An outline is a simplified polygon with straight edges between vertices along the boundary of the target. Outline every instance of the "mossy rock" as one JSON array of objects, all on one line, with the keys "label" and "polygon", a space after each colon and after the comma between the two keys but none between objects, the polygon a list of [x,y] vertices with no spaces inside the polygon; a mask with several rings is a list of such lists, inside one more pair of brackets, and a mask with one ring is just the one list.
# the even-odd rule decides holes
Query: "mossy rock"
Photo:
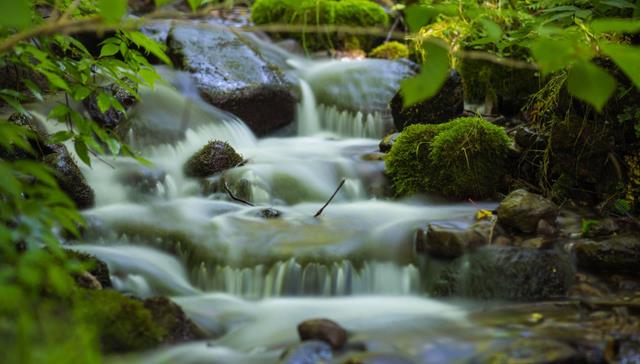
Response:
[{"label": "mossy rock", "polygon": [[107,264],[99,259],[92,255],[72,250],[65,249],[65,252],[68,258],[76,260],[81,263],[89,265],[87,271],[96,278],[103,288],[108,288],[112,287],[112,283],[109,270]]},{"label": "mossy rock", "polygon": [[516,115],[528,102],[530,97],[541,88],[541,80],[539,75],[535,70],[514,68],[488,61],[463,58],[458,63],[457,70],[461,74],[466,102],[481,104],[486,102],[487,98],[491,99],[500,113],[507,115]]},{"label": "mossy rock", "polygon": [[172,344],[200,339],[204,339],[205,335],[198,326],[193,323],[179,306],[169,299],[165,297],[154,297],[143,300],[144,307],[150,311],[154,322],[166,330],[167,334],[163,341]]},{"label": "mossy rock", "polygon": [[188,160],[184,166],[184,172],[187,177],[204,178],[237,166],[243,162],[243,157],[236,152],[228,143],[220,141],[211,141]]},{"label": "mossy rock", "polygon": [[406,45],[396,41],[391,41],[383,44],[375,48],[369,53],[369,57],[374,58],[393,60],[404,58],[409,58],[409,49]]},{"label": "mossy rock", "polygon": [[149,350],[160,345],[168,334],[166,330],[154,322],[152,314],[149,310],[145,308],[142,302],[125,296],[118,292],[111,290],[79,290],[75,302],[81,313],[83,320],[93,324],[99,337],[103,353],[110,353]]},{"label": "mossy rock", "polygon": [[92,188],[90,187],[80,169],[73,158],[64,146],[60,146],[57,151],[44,157],[44,162],[55,171],[55,177],[60,187],[75,203],[78,209],[84,209],[92,207],[95,202],[95,194]]},{"label": "mossy rock", "polygon": [[[323,25],[328,25],[358,27],[379,27],[384,28],[388,26],[389,19],[384,9],[375,2],[366,0],[255,0],[251,10],[253,22],[257,25],[274,24],[289,24],[297,26],[312,27]],[[341,48],[352,48],[356,45],[364,49],[371,47],[375,41],[374,37],[363,35],[349,35],[338,32],[311,32],[307,33],[303,32],[282,33],[283,38],[293,38],[299,40],[305,49],[314,51],[319,50]]]},{"label": "mossy rock", "polygon": [[393,182],[396,192],[401,195],[425,192],[438,193],[450,198],[486,198],[492,196],[501,189],[508,161],[508,151],[510,140],[503,129],[480,118],[459,118],[444,124],[411,125],[404,130],[385,159],[387,171]]}]

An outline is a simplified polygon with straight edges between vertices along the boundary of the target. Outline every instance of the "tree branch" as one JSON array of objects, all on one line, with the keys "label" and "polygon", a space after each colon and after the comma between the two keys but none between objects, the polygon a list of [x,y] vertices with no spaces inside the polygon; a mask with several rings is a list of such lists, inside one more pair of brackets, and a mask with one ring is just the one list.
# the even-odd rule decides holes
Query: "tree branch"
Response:
[{"label": "tree branch", "polygon": [[343,179],[333,194],[329,199],[322,207],[320,210],[318,210],[314,216],[314,218],[318,218],[323,212],[326,207],[331,203],[334,198],[344,185],[346,181],[346,179]]}]

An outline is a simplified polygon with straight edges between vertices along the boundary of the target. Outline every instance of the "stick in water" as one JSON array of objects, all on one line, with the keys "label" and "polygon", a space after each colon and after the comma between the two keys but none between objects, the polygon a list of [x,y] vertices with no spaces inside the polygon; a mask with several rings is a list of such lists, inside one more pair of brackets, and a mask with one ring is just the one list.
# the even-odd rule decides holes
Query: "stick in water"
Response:
[{"label": "stick in water", "polygon": [[255,206],[254,204],[245,200],[235,196],[232,192],[228,186],[226,181],[224,181],[224,188],[227,193],[230,197],[230,198],[234,200],[250,206]]},{"label": "stick in water", "polygon": [[323,212],[326,207],[331,203],[334,198],[344,185],[346,181],[346,179],[343,179],[333,194],[329,199],[322,207],[320,210],[318,210],[314,217],[315,218],[319,217]]}]

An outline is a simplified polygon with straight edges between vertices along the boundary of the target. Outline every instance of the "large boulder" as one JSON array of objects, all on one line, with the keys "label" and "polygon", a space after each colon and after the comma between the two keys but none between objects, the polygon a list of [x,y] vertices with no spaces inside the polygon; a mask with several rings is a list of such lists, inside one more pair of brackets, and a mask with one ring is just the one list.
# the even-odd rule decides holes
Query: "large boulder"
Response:
[{"label": "large boulder", "polygon": [[639,274],[638,266],[640,263],[640,239],[635,236],[619,236],[598,242],[589,240],[583,240],[576,243],[574,248],[575,252],[577,265],[581,268],[589,271],[630,274]]},{"label": "large boulder", "polygon": [[390,106],[395,126],[399,130],[403,130],[406,126],[414,124],[438,124],[447,122],[462,115],[464,111],[464,100],[462,83],[461,79],[455,70],[452,70],[450,75],[440,90],[436,95],[429,99],[412,106],[405,108],[403,104],[403,98],[400,92],[395,95],[391,101]]},{"label": "large boulder", "polygon": [[328,343],[335,351],[341,348],[347,343],[347,334],[346,330],[336,323],[327,319],[313,319],[302,322],[298,326],[298,331],[301,341],[317,340]]},{"label": "large boulder", "polygon": [[532,233],[536,231],[540,220],[544,220],[551,224],[555,223],[559,210],[557,206],[551,201],[538,194],[531,193],[523,189],[512,191],[500,204],[497,210],[499,223],[504,226],[515,229],[523,233]]},{"label": "large boulder", "polygon": [[80,169],[73,158],[64,146],[58,146],[57,151],[44,157],[44,162],[52,168],[55,172],[55,177],[60,187],[75,203],[79,209],[84,209],[92,207],[95,202],[95,194],[93,190],[88,184]]},{"label": "large boulder", "polygon": [[211,104],[239,116],[257,134],[262,135],[292,122],[295,117],[297,99],[293,92],[294,87],[277,67],[264,59],[248,40],[226,28],[207,23],[176,24],[170,31],[167,39],[168,51],[176,67],[191,73],[196,81],[201,96]]},{"label": "large boulder", "polygon": [[573,280],[574,273],[570,260],[555,251],[524,248],[488,246],[479,249],[474,253],[465,255],[453,261],[439,273],[433,286],[433,293],[437,296],[449,296],[468,297],[486,299],[504,299],[520,301],[533,301],[565,296]]},{"label": "large boulder", "polygon": [[228,143],[220,141],[211,141],[188,160],[184,166],[184,172],[187,177],[197,177],[204,178],[237,166],[243,162],[243,159]]}]

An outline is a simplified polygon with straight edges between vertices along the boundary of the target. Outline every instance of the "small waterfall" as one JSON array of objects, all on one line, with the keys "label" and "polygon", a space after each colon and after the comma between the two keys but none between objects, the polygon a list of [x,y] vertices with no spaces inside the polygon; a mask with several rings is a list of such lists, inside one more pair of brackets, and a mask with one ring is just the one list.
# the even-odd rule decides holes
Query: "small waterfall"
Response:
[{"label": "small waterfall", "polygon": [[301,102],[298,106],[297,115],[298,135],[314,135],[321,131],[320,125],[320,121],[314,93],[309,84],[305,81],[301,79],[300,84],[302,96]]},{"label": "small waterfall", "polygon": [[378,139],[384,136],[387,131],[392,127],[392,122],[391,117],[380,112],[376,112],[364,114],[361,111],[353,112],[345,110],[339,110],[336,106],[318,105],[318,113],[322,130],[327,130],[335,133],[340,136],[349,137]]},{"label": "small waterfall", "polygon": [[270,268],[261,265],[251,268],[236,268],[228,266],[217,266],[210,271],[205,264],[196,268],[192,274],[198,286],[207,291],[218,291],[253,299],[267,297],[290,296],[339,296],[361,294],[389,294],[406,295],[420,292],[421,285],[419,271],[412,265],[400,266],[393,263],[368,261],[360,268],[354,267],[350,261],[345,260],[328,265],[313,263],[302,265],[293,258],[287,261],[278,262]]}]

